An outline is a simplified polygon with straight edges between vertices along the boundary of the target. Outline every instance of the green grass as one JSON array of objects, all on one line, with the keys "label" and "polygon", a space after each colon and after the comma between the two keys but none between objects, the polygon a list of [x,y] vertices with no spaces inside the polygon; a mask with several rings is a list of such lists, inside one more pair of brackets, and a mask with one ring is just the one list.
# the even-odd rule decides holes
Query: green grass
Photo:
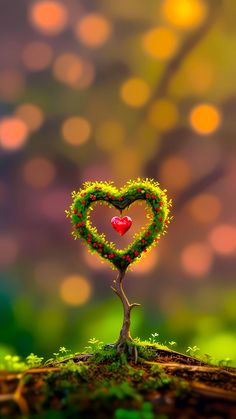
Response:
[{"label": "green grass", "polygon": [[[109,362],[111,363],[110,368],[112,369],[119,368],[120,365],[126,363],[126,357],[124,354],[118,356],[115,348],[111,345],[104,345],[104,343],[95,338],[90,338],[83,351],[79,353],[72,352],[71,350],[61,346],[58,351],[53,353],[52,357],[46,360],[42,357],[32,353],[28,355],[25,359],[21,359],[18,355],[6,355],[0,358],[0,371],[19,372],[34,368],[55,364],[60,365],[60,362],[69,359],[60,367],[72,370],[77,365],[71,360],[74,356],[85,353],[92,354],[91,360],[96,363]],[[136,338],[129,344],[137,347],[139,359],[149,360],[156,356],[156,351],[161,349],[165,350],[172,351],[176,345],[176,342],[172,341],[168,342],[168,347],[166,344],[162,344],[156,341],[158,334],[154,332],[148,340],[141,340],[140,338]],[[200,349],[196,346],[186,348],[186,354],[192,356],[210,364],[217,364],[220,366],[230,366],[232,361],[228,356],[218,361],[209,355],[199,353]]]}]

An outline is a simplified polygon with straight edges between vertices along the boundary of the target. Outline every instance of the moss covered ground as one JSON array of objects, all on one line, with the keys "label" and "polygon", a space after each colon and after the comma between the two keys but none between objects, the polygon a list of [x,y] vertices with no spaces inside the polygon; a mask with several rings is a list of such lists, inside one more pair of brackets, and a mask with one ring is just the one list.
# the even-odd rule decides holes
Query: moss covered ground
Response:
[{"label": "moss covered ground", "polygon": [[52,358],[46,361],[32,354],[23,363],[16,357],[5,357],[5,365],[0,365],[0,418],[19,418],[89,418],[139,419],[212,418],[227,418],[232,419],[236,417],[236,370],[226,365],[212,365],[208,359],[203,359],[187,354],[183,354],[156,343],[135,341],[137,356],[128,356],[124,354],[117,354],[116,349],[111,345],[101,345],[96,339],[91,339],[89,345],[83,353],[73,354],[62,347]]}]

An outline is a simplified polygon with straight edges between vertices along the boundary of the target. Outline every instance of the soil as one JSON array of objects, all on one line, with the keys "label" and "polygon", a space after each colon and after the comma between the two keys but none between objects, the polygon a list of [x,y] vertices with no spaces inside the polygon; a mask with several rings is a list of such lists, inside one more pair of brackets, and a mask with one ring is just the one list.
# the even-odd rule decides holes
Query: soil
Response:
[{"label": "soil", "polygon": [[133,358],[127,360],[108,355],[99,358],[91,354],[81,354],[74,357],[17,373],[0,372],[0,418],[66,418],[104,419],[108,418],[121,419],[193,419],[197,418],[202,419],[208,418],[215,419],[236,419],[236,369],[228,367],[219,367],[211,365],[196,358],[165,349],[148,349],[148,356],[144,357],[140,354],[136,363]]}]

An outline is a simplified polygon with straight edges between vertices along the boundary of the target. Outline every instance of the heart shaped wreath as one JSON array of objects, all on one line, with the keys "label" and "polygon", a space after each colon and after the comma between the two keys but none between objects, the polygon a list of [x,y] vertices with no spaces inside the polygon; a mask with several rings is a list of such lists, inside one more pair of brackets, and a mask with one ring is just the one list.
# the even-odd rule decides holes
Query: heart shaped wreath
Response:
[{"label": "heart shaped wreath", "polygon": [[[112,263],[113,267],[124,270],[129,266],[140,259],[142,255],[158,242],[159,237],[164,234],[171,219],[169,215],[171,204],[171,200],[167,200],[166,190],[161,190],[158,182],[151,179],[138,179],[134,181],[130,181],[119,190],[114,185],[112,182],[85,182],[82,188],[77,192],[73,191],[72,194],[73,201],[69,211],[65,211],[70,218],[74,228],[72,233],[75,239],[82,238],[88,246],[91,252],[97,252],[100,257]],[[118,250],[113,243],[107,241],[104,234],[99,234],[96,228],[91,225],[89,214],[93,205],[99,202],[116,207],[120,212],[138,200],[142,200],[146,202],[152,213],[149,224],[145,230],[143,227],[142,231],[134,236],[134,240],[125,250]]]},{"label": "heart shaped wreath", "polygon": [[[86,182],[78,192],[73,191],[72,196],[73,202],[66,214],[71,220],[74,229],[72,233],[75,239],[82,238],[88,246],[91,252],[97,252],[101,258],[110,262],[114,268],[118,269],[118,276],[113,282],[112,290],[117,294],[123,305],[124,318],[118,341],[114,345],[118,353],[126,352],[130,355],[133,354],[137,360],[137,347],[130,334],[130,315],[132,308],[140,304],[134,303],[130,304],[123,288],[123,281],[127,268],[132,264],[140,259],[144,253],[151,249],[152,246],[157,243],[160,236],[164,234],[171,219],[169,215],[171,204],[171,200],[168,201],[166,190],[160,190],[159,183],[151,179],[139,179],[127,182],[125,186],[118,191],[112,182]],[[123,210],[138,200],[146,201],[149,210],[152,212],[147,228],[143,228],[142,231],[134,236],[134,240],[125,250],[118,250],[113,243],[108,242],[104,234],[99,234],[96,228],[91,225],[89,213],[93,209],[93,205],[99,202],[112,206],[119,210],[121,214]],[[132,220],[128,217],[114,217],[111,221],[114,228],[122,234],[131,226]]]}]

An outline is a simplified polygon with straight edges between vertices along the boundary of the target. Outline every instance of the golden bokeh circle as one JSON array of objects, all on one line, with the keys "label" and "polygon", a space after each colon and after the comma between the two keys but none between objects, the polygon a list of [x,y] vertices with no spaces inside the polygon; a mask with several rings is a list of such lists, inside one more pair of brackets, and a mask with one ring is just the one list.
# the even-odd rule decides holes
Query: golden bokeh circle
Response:
[{"label": "golden bokeh circle", "polygon": [[177,34],[172,30],[166,27],[161,26],[150,30],[144,34],[142,40],[142,44],[145,51],[150,56],[155,59],[162,60],[167,60],[171,58],[175,54],[178,49],[179,45],[179,38]]},{"label": "golden bokeh circle", "polygon": [[164,0],[161,7],[161,13],[164,18],[171,24],[181,29],[193,29],[197,27],[205,20],[207,13],[207,8],[206,3],[202,0]]},{"label": "golden bokeh circle", "polygon": [[194,107],[191,111],[189,115],[189,120],[190,124],[194,131],[202,135],[208,135],[214,133],[219,127],[221,123],[221,114],[217,107],[213,105],[207,103],[203,103]]},{"label": "golden bokeh circle", "polygon": [[64,121],[61,128],[61,132],[64,140],[68,143],[75,146],[80,145],[84,143],[88,140],[91,133],[91,126],[87,119],[84,118],[79,116],[71,116]]},{"label": "golden bokeh circle", "polygon": [[146,103],[150,96],[150,88],[146,81],[140,78],[130,78],[123,83],[120,90],[120,94],[122,99],[128,106],[135,107],[141,107]]},{"label": "golden bokeh circle", "polygon": [[85,278],[81,276],[76,275],[72,275],[65,278],[61,283],[59,292],[60,292],[61,299],[67,304],[73,306],[77,306],[82,305],[88,301],[90,297],[92,292],[92,288],[88,280]]}]

